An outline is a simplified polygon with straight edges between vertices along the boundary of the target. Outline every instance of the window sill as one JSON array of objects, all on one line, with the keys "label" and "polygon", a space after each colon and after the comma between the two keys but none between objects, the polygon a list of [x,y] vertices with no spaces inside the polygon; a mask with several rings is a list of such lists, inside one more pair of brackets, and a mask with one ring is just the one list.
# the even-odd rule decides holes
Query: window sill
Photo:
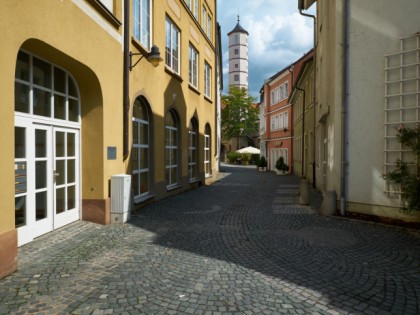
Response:
[{"label": "window sill", "polygon": [[205,179],[211,178],[212,176],[212,174],[205,174]]},{"label": "window sill", "polygon": [[103,17],[111,24],[114,28],[119,29],[122,24],[113,13],[106,8],[100,1],[96,0],[87,0],[88,3]]},{"label": "window sill", "polygon": [[137,39],[133,36],[131,38],[131,42],[136,49],[144,56],[146,56],[150,51],[145,48],[145,46]]},{"label": "window sill", "polygon": [[181,188],[182,186],[178,184],[173,184],[175,185],[167,186],[166,189],[167,191],[171,191]]},{"label": "window sill", "polygon": [[190,179],[189,182],[190,184],[194,184],[195,183],[200,182],[199,178],[193,178],[195,179]]},{"label": "window sill", "polygon": [[146,201],[155,197],[155,195],[154,194],[150,194],[148,195],[142,196],[134,199],[134,204],[136,205]]},{"label": "window sill", "polygon": [[200,91],[195,87],[189,83],[189,85],[188,85],[190,90],[191,90],[196,93],[196,94],[201,95]]},{"label": "window sill", "polygon": [[172,70],[172,69],[165,65],[165,72],[172,76],[172,77],[176,79],[182,83],[183,81],[182,77],[178,74]]},{"label": "window sill", "polygon": [[213,100],[209,97],[206,95],[204,95],[205,100],[206,100],[211,103],[213,103]]}]

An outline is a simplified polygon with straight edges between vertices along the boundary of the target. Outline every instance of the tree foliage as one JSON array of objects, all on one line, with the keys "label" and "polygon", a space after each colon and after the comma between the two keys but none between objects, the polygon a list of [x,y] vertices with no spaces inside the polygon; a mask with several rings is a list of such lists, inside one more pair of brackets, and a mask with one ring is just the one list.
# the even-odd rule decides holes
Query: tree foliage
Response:
[{"label": "tree foliage", "polygon": [[253,106],[255,98],[249,95],[246,89],[241,89],[230,85],[228,94],[222,96],[222,104],[223,106],[221,119],[222,133],[223,139],[228,140],[236,137],[253,134],[258,131],[259,127],[258,123],[259,115],[259,110]]}]

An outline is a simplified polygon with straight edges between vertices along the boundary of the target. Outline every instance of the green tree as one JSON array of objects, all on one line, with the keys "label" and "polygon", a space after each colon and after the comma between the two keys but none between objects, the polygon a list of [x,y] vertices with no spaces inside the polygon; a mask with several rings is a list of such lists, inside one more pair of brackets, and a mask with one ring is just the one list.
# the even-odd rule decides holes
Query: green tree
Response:
[{"label": "green tree", "polygon": [[256,98],[249,95],[247,90],[243,88],[238,88],[230,85],[228,94],[222,96],[222,104],[223,104],[221,120],[222,132],[222,136],[224,140],[229,140],[236,137],[237,139],[241,136],[251,135],[257,132],[259,129],[258,121],[259,117],[259,112],[258,108],[254,107],[253,104],[255,102]]}]

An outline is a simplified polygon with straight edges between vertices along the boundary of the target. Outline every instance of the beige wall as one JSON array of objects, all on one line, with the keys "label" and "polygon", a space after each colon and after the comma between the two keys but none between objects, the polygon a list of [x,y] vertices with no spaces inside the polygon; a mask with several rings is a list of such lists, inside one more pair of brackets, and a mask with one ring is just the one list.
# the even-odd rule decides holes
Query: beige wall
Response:
[{"label": "beige wall", "polygon": [[[17,0],[13,1],[2,1],[0,15],[0,27],[3,31],[0,43],[0,124],[1,128],[0,147],[0,207],[2,211],[0,219],[0,251],[1,265],[8,267],[0,270],[0,277],[13,271],[17,265],[16,236],[14,212],[14,81],[17,53],[21,49],[64,69],[73,76],[79,86],[81,109],[81,198],[83,202],[83,218],[103,223],[109,222],[109,191],[111,175],[130,172],[130,158],[123,160],[123,42],[122,29],[123,1],[114,1],[114,16],[108,13],[95,0],[65,0],[61,1],[41,0]],[[216,180],[218,169],[216,157],[216,103],[217,99],[215,39],[216,1],[202,1],[212,18],[212,33],[209,39],[201,27],[201,6],[199,22],[195,20],[183,1],[167,0],[154,0],[153,5],[152,43],[160,47],[162,57],[165,58],[165,19],[168,15],[181,31],[181,75],[174,75],[166,69],[164,61],[155,69],[144,57],[130,74],[129,96],[130,100],[129,135],[129,149],[131,149],[132,135],[131,121],[132,105],[137,96],[143,96],[149,103],[153,118],[152,142],[153,175],[151,183],[156,200],[195,187],[202,182],[208,184]],[[167,192],[165,180],[164,116],[170,108],[176,109],[180,119],[181,147],[181,188]],[[191,117],[197,118],[200,137],[198,150],[199,181],[190,185],[188,178],[188,128]],[[199,90],[190,89],[188,82],[188,49],[190,41],[199,52]],[[212,176],[204,178],[204,131],[207,124],[211,127]],[[208,98],[204,96],[204,60],[212,66],[212,96]],[[114,160],[107,160],[107,147],[116,147],[118,157]],[[148,53],[132,40],[130,49],[134,52]],[[101,220],[94,220],[97,215],[102,216]],[[85,213],[92,214],[85,217]]]},{"label": "beige wall", "polygon": [[[164,118],[169,109],[176,109],[180,119],[181,144],[182,150],[180,165],[181,165],[181,183],[184,189],[188,189],[192,186],[188,183],[188,129],[191,118],[195,117],[198,121],[199,141],[199,167],[200,179],[204,180],[204,166],[203,162],[204,154],[204,132],[206,124],[210,124],[212,135],[212,176],[204,181],[208,184],[217,178],[216,149],[216,86],[215,82],[216,68],[214,26],[212,30],[212,38],[209,40],[182,1],[167,0],[167,1],[154,1],[153,34],[152,43],[160,47],[161,57],[165,60],[165,20],[168,16],[181,32],[180,46],[181,56],[181,66],[179,75],[173,73],[166,66],[164,60],[155,69],[146,59],[142,59],[133,69],[130,73],[130,122],[132,115],[132,105],[137,96],[144,96],[150,105],[153,117],[153,162],[154,170],[153,174],[155,185],[154,192],[158,198],[175,193],[166,191],[165,174]],[[189,87],[189,47],[190,43],[199,51],[198,90]],[[212,66],[212,95],[210,99],[204,96],[204,60]],[[208,12],[212,13],[212,20],[215,24],[216,12],[215,1],[206,1]],[[143,51],[144,47],[132,38],[130,49],[134,52]],[[126,162],[127,172],[129,169],[129,158]],[[130,144],[132,137],[130,129]]]}]

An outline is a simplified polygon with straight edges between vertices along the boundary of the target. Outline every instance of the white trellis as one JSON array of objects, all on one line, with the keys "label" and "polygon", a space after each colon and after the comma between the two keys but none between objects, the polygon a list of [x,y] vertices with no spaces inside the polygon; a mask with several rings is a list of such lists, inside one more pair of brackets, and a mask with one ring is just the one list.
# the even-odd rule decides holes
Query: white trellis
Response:
[{"label": "white trellis", "polygon": [[[405,37],[400,39],[400,51],[395,53],[385,55],[385,96],[384,101],[385,105],[384,140],[384,175],[394,168],[397,158],[408,163],[413,163],[413,155],[411,151],[403,148],[396,138],[396,129],[402,125],[406,127],[418,127],[420,120],[420,32],[411,36]],[[397,187],[392,186],[386,183],[385,188],[385,193],[400,193]]]}]

